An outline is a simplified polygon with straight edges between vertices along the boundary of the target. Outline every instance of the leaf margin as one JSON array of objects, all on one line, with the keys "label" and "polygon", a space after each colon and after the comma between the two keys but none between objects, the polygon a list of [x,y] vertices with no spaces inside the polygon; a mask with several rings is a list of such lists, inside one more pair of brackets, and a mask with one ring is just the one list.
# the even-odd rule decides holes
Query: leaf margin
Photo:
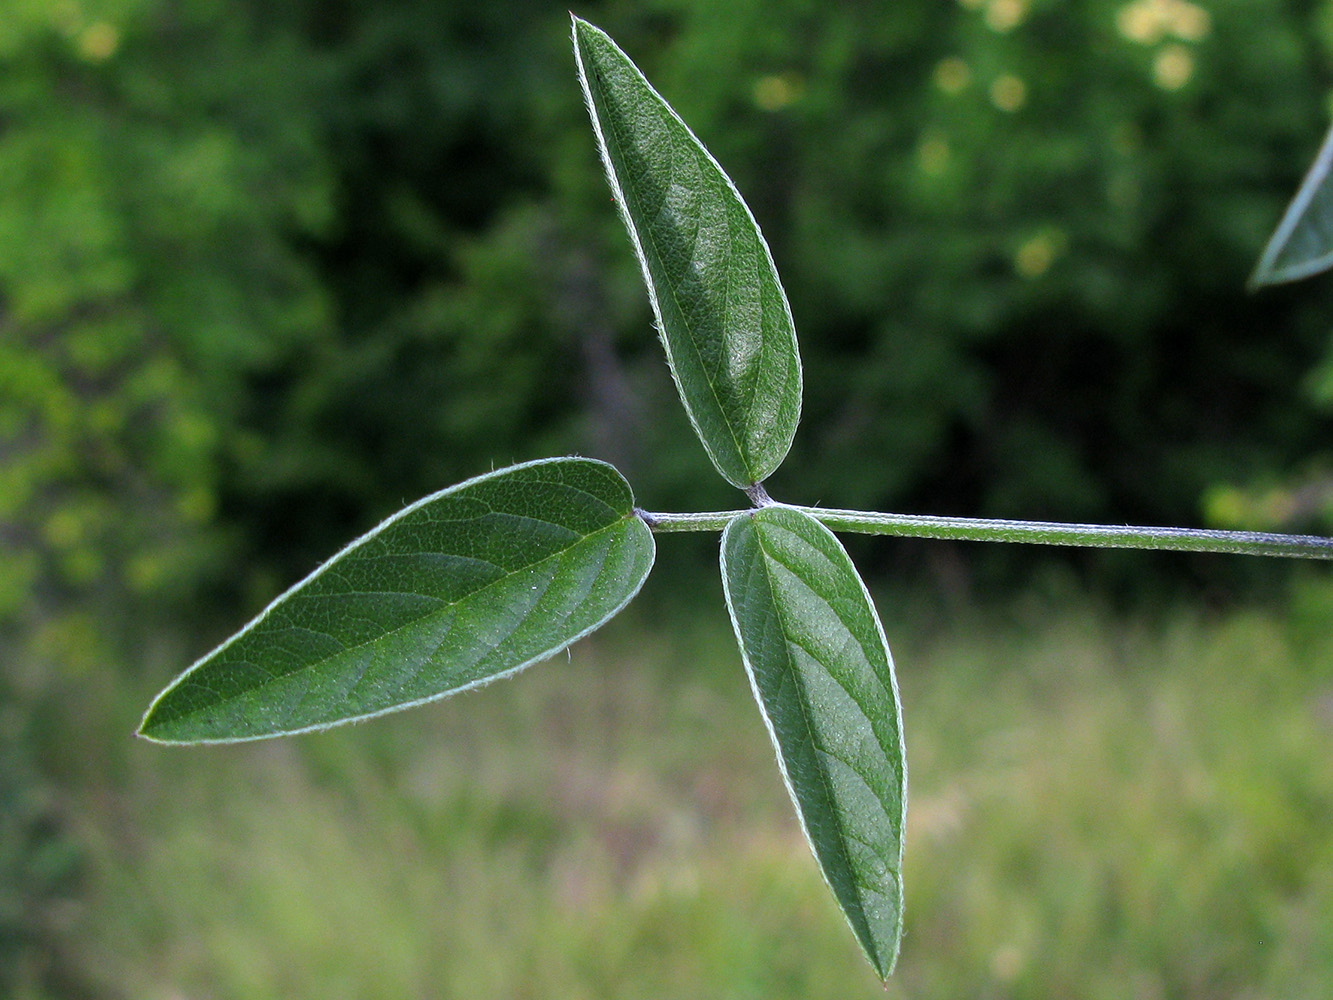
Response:
[{"label": "leaf margin", "polygon": [[[691,425],[717,471],[731,484],[743,491],[764,481],[781,465],[790,451],[802,412],[804,379],[794,318],[770,248],[747,202],[723,167],[682,118],[608,33],[571,12],[573,44],[578,79],[594,132],[597,148],[617,211],[628,234],[649,298],[659,335],[677,391]],[[605,42],[692,143],[718,175],[750,223],[780,301],[791,351],[794,407],[781,434],[783,442],[773,458],[761,463],[753,463],[711,380],[704,377],[734,448],[734,455],[720,456],[716,443],[703,431],[691,394],[685,388],[662,309],[659,294],[638,227],[631,216],[621,180],[610,155],[603,122],[596,108],[583,55],[581,32]]]},{"label": "leaf margin", "polygon": [[[886,982],[896,966],[902,938],[904,905],[902,871],[906,830],[908,781],[900,693],[893,660],[878,612],[869,591],[842,544],[831,530],[802,510],[780,503],[772,503],[739,514],[723,529],[720,560],[726,603],[751,689],[774,749],[782,779],[796,812],[802,833],[816,861],[823,878],[869,962],[881,980]],[[900,768],[897,784],[901,808],[897,817],[895,926],[891,941],[876,942],[866,919],[864,933],[843,902],[826,867],[825,859],[811,834],[804,808],[792,780],[777,729],[764,699],[744,636],[730,580],[729,543],[744,523],[788,514],[793,515],[825,541],[831,541],[845,569],[856,582],[874,625],[879,645],[883,651],[888,671],[888,692],[891,696],[894,715],[892,726],[898,739]]]},{"label": "leaf margin", "polygon": [[[180,673],[154,697],[134,733],[137,737],[156,744],[174,746],[224,745],[299,735],[364,721],[427,704],[507,678],[555,655],[603,626],[626,607],[640,591],[655,564],[656,540],[634,505],[632,488],[622,474],[608,462],[575,456],[565,456],[518,463],[475,476],[425,496],[397,511],[345,545],[311,572],[278,595],[247,623]],[[625,490],[631,508],[621,521],[638,523],[640,540],[647,543],[646,562],[638,578],[619,601],[595,622],[546,650],[506,669],[435,694],[390,705],[373,711],[300,727],[250,735],[183,739],[162,738],[148,731],[150,721],[161,703],[186,680],[224,651],[262,624],[273,611],[340,562],[343,558],[413,513],[440,499],[469,487],[517,472],[547,465],[565,464],[578,463],[596,466],[610,472]],[[598,530],[611,530],[615,523]]]},{"label": "leaf margin", "polygon": [[1247,283],[1247,288],[1252,292],[1267,287],[1299,281],[1327,270],[1333,266],[1333,244],[1321,254],[1297,264],[1277,268],[1275,265],[1299,227],[1319,190],[1330,183],[1330,173],[1333,169],[1333,125],[1325,136],[1317,153],[1274,231],[1266,243]]}]

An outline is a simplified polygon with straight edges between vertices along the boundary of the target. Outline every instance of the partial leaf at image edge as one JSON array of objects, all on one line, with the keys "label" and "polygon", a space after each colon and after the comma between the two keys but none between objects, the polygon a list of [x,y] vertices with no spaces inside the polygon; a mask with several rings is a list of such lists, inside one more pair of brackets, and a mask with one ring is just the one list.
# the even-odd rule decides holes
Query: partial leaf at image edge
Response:
[{"label": "partial leaf at image edge", "polygon": [[724,531],[721,556],[724,590],[747,672],[777,752],[780,768],[807,838],[832,891],[877,974],[886,979],[895,965],[902,932],[902,859],[906,801],[906,771],[899,699],[891,656],[870,596],[845,550],[830,531],[802,511],[775,505],[738,516]]},{"label": "partial leaf at image edge", "polygon": [[1265,247],[1249,283],[1251,288],[1296,281],[1333,267],[1333,183],[1330,179],[1330,172],[1333,168],[1333,129],[1330,129],[1316,157],[1278,226]]},{"label": "partial leaf at image edge", "polygon": [[464,482],[411,505],[359,538],[277,599],[239,633],[192,666],[158,696],[143,719],[139,735],[170,743],[233,742],[319,729],[423,703],[503,677],[550,656],[605,623],[635,596],[652,566],[655,550],[650,530],[634,512],[630,487],[613,467],[591,459],[557,458],[508,467]]},{"label": "partial leaf at image edge", "polygon": [[793,319],[769,250],[756,221],[729,178],[696,137],[609,36],[583,20],[574,17],[574,47],[581,84],[611,188],[642,269],[661,339],[685,409],[714,465],[730,483],[744,489],[767,478],[786,457],[798,423],[801,404],[801,371]]}]

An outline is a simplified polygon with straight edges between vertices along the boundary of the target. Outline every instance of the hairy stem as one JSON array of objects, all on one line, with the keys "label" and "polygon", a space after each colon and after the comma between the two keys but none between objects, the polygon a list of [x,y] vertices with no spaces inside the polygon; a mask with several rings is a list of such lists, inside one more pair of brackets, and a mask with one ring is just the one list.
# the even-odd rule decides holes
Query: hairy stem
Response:
[{"label": "hairy stem", "polygon": [[[804,507],[796,507],[836,531],[959,540],[1029,543],[1089,547],[1132,548],[1242,554],[1298,558],[1333,559],[1333,538],[1314,536],[1167,527],[1117,526],[912,515]],[[719,531],[745,510],[680,514],[639,512],[654,532]]]}]

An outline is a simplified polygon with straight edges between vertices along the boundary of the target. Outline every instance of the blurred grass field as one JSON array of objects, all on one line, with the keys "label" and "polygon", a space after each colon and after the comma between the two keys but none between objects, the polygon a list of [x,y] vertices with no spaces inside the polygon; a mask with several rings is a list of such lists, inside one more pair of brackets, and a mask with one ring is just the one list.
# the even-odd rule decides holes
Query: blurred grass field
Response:
[{"label": "blurred grass field", "polygon": [[907,932],[899,969],[885,993],[858,952],[801,839],[721,610],[679,617],[634,609],[596,638],[507,682],[421,709],[319,735],[237,747],[170,749],[134,742],[125,758],[88,749],[68,805],[87,855],[90,893],[71,922],[74,960],[112,995],[151,1000],[256,1000],[306,998],[790,998],[913,997],[1113,998],[1326,997],[1333,988],[1333,642],[1327,627],[1333,592],[1311,582],[1287,610],[1164,611],[1153,624],[1136,624],[1088,603],[1025,599],[991,612],[915,608],[887,593],[879,599],[903,688],[911,780],[907,853]]}]

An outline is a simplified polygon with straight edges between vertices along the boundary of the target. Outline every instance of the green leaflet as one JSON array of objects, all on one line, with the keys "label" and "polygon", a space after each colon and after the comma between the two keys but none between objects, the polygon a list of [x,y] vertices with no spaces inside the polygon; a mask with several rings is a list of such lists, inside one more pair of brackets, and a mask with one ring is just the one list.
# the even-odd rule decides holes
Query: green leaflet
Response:
[{"label": "green leaflet", "polygon": [[770,476],[786,456],[798,423],[801,398],[801,371],[791,313],[767,246],[750,211],[725,173],[635,66],[604,32],[574,17],[574,45],[580,80],[609,182],[639,260],[670,367],[688,415],[715,466],[728,481],[743,489]]},{"label": "green leaflet", "polygon": [[834,535],[810,516],[793,508],[771,506],[736,517],[723,532],[722,574],[729,610],[752,686],[776,748],[779,763],[809,843],[838,902],[877,973],[887,979],[896,961],[902,929],[902,859],[906,798],[906,774],[899,702],[891,656],[872,602],[852,562]]},{"label": "green leaflet", "polygon": [[1268,285],[1298,280],[1320,272],[1333,266],[1333,186],[1329,176],[1333,163],[1333,129],[1331,129],[1299,189],[1265,248],[1249,282],[1252,289]]},{"label": "green leaflet", "polygon": [[355,541],[277,599],[238,634],[191,667],[158,696],[144,718],[139,734],[164,743],[230,742],[318,729],[418,704],[508,675],[551,655],[603,624],[636,594],[654,562],[654,542],[647,526],[634,513],[630,487],[612,466],[583,458],[557,458],[510,467],[465,482],[412,504]]}]

